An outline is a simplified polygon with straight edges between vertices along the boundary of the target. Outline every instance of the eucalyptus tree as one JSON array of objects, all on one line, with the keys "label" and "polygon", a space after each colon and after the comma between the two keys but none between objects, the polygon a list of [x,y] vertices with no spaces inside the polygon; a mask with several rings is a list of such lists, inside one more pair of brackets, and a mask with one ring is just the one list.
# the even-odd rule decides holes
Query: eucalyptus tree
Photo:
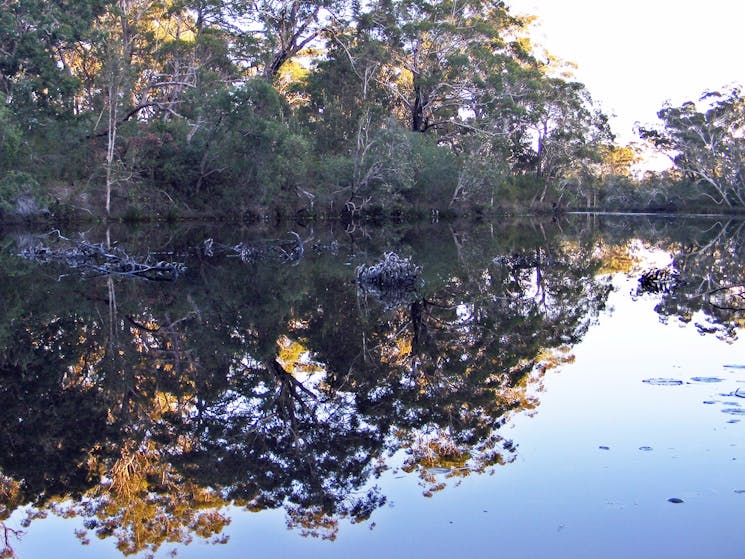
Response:
[{"label": "eucalyptus tree", "polygon": [[30,117],[39,118],[43,115],[55,115],[70,114],[74,107],[73,102],[79,83],[68,61],[68,56],[78,44],[90,41],[93,35],[93,22],[112,0],[84,0],[72,3],[59,0],[44,2],[37,0],[3,0],[0,4],[0,89],[15,112]]},{"label": "eucalyptus tree", "polygon": [[640,136],[668,155],[677,169],[692,182],[701,187],[701,194],[718,204],[730,207],[734,205],[745,206],[745,101],[739,88],[733,88],[728,91],[706,92],[696,103],[688,101],[677,108],[667,104],[657,113],[662,122],[661,128],[640,128]]},{"label": "eucalyptus tree", "polygon": [[590,175],[594,165],[600,161],[600,151],[614,140],[606,116],[594,106],[588,91],[583,84],[555,78],[547,78],[540,82],[535,96],[529,105],[527,136],[533,144],[530,157],[535,174],[543,183],[543,187],[533,199],[542,205],[545,200],[550,186],[557,186],[561,179],[566,185],[568,180],[581,181]]},{"label": "eucalyptus tree", "polygon": [[479,84],[487,76],[503,69],[502,62],[511,56],[508,37],[520,27],[520,20],[510,15],[504,3],[479,0],[378,0],[371,3],[367,20],[375,26],[370,30],[379,36],[386,46],[385,61],[392,69],[385,84],[400,114],[412,131],[447,130],[460,123],[473,111]]},{"label": "eucalyptus tree", "polygon": [[[239,74],[228,54],[229,35],[207,20],[204,12],[196,11],[190,5],[172,1],[157,3],[141,0],[119,0],[97,23],[103,40],[95,46],[95,58],[99,61],[100,69],[95,75],[94,92],[99,113],[95,121],[94,137],[106,137],[105,175],[107,215],[111,210],[111,195],[114,185],[120,181],[127,183],[127,188],[137,181],[136,173],[141,164],[140,158],[143,150],[143,129],[148,129],[145,138],[157,137],[162,130],[152,126],[159,122],[176,121],[190,129],[184,136],[187,144],[196,132],[208,124],[199,116],[205,113],[198,109],[210,98],[207,92],[223,89],[223,82],[229,82]],[[170,131],[165,126],[164,136],[171,137]],[[118,138],[122,129],[126,132],[124,137]]]},{"label": "eucalyptus tree", "polygon": [[303,50],[312,46],[321,33],[332,24],[337,11],[342,11],[346,3],[341,0],[227,0],[224,4],[224,9],[233,16],[227,25],[232,28],[238,42],[242,45],[243,53],[251,70],[260,73],[265,79],[273,80],[287,62],[300,54]]},{"label": "eucalyptus tree", "polygon": [[70,62],[72,53],[91,42],[96,36],[92,23],[105,9],[109,0],[88,0],[72,3],[57,0],[46,2],[35,0],[3,0],[0,4],[0,95],[6,114],[0,117],[3,121],[3,142],[7,150],[2,157],[6,171],[28,171],[41,180],[43,176],[58,179],[66,176],[78,178],[82,166],[75,156],[83,132],[80,124],[80,112],[78,102],[81,86],[76,69]]}]

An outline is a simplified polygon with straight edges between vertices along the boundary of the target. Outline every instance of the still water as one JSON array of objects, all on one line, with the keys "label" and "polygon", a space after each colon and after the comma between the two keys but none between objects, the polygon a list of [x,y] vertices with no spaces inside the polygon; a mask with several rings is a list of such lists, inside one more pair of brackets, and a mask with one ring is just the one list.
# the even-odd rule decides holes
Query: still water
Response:
[{"label": "still water", "polygon": [[0,552],[21,558],[72,557],[396,557],[510,556],[519,558],[620,557],[745,557],[745,349],[739,335],[744,313],[743,223],[729,219],[569,216],[556,221],[522,220],[492,224],[434,224],[420,227],[344,228],[337,225],[293,226],[294,231],[191,226],[48,232],[5,231],[0,248]]}]

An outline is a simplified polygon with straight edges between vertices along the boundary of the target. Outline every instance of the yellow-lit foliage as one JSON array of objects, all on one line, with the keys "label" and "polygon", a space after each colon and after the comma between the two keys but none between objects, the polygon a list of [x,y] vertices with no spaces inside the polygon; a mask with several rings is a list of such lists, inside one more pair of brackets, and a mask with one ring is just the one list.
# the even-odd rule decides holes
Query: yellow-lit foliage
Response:
[{"label": "yellow-lit foliage", "polygon": [[299,341],[293,340],[288,337],[283,335],[277,340],[278,352],[277,361],[282,365],[284,369],[292,374],[302,374],[300,373],[310,374],[323,371],[325,369],[320,365],[313,362],[308,359],[308,349]]},{"label": "yellow-lit foliage", "polygon": [[12,478],[0,474],[0,522],[8,519],[10,515],[21,503],[20,483]]},{"label": "yellow-lit foliage", "polygon": [[[138,448],[129,442],[122,450],[119,457],[108,471],[109,483],[103,483],[91,490],[88,507],[93,506],[98,520],[97,534],[101,537],[114,536],[117,540],[117,548],[126,556],[147,550],[154,553],[164,542],[188,544],[194,535],[207,539],[219,535],[230,521],[219,509],[227,504],[212,490],[183,479],[168,463],[162,460],[154,443]],[[214,543],[223,543],[225,538],[216,538]],[[86,532],[78,534],[81,539],[86,537]]]},{"label": "yellow-lit foliage", "polygon": [[600,152],[601,158],[601,167],[603,176],[615,176],[630,177],[632,173],[632,166],[638,162],[640,157],[636,149],[632,145],[620,146],[610,146],[602,147]]},{"label": "yellow-lit foliage", "polygon": [[628,243],[621,245],[605,245],[601,247],[597,251],[602,263],[598,273],[604,274],[625,273],[629,273],[638,262],[638,258],[633,257],[630,252]]},{"label": "yellow-lit foliage", "polygon": [[536,369],[542,373],[560,366],[573,363],[575,360],[575,355],[571,352],[571,348],[567,346],[560,346],[562,347],[542,351],[538,354]]},{"label": "yellow-lit foliage", "polygon": [[302,88],[297,86],[304,83],[311,73],[309,69],[296,59],[291,59],[284,63],[278,72],[274,80],[274,85],[277,90],[294,109],[307,105],[309,101],[307,94],[302,93]]},{"label": "yellow-lit foliage", "polygon": [[408,359],[412,354],[412,349],[413,339],[410,333],[404,332],[392,337],[387,343],[381,347],[380,358],[380,362],[392,365],[405,365]]}]

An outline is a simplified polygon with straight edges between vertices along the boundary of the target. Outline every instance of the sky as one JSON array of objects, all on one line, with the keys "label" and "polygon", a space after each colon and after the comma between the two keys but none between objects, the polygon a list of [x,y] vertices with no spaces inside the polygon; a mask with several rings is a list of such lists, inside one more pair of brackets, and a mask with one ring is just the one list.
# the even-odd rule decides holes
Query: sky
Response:
[{"label": "sky", "polygon": [[605,113],[612,116],[611,125],[619,143],[627,143],[636,139],[633,129],[636,122],[646,125],[658,123],[656,113],[668,99],[676,106],[688,100],[697,100],[704,91],[718,89],[731,84],[745,85],[745,4],[739,0],[626,0],[622,1],[584,0],[506,0],[513,14],[535,14],[540,17],[531,34],[532,39],[553,55],[578,65],[574,73],[576,79],[584,84]]}]

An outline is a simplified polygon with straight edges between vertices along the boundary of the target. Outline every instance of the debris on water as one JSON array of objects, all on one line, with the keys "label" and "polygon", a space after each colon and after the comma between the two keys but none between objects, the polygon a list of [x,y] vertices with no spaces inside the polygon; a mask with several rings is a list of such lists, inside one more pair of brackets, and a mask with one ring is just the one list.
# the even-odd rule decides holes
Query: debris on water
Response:
[{"label": "debris on water", "polygon": [[735,424],[740,422],[742,420],[738,419],[731,419],[726,422],[728,424]]},{"label": "debris on water", "polygon": [[670,378],[650,378],[642,381],[645,383],[657,386],[676,386],[684,384],[682,380]]},{"label": "debris on water", "polygon": [[639,447],[640,452],[641,451],[648,452],[653,450],[653,447],[649,446],[643,446]]},{"label": "debris on water", "polygon": [[704,403],[702,404],[712,405],[717,403],[717,401],[713,400],[707,400],[702,402]]},{"label": "debris on water", "polygon": [[722,413],[725,413],[731,415],[741,416],[745,416],[745,409],[741,408],[726,408],[722,410]]},{"label": "debris on water", "polygon": [[716,377],[693,377],[692,376],[691,381],[695,382],[704,383],[716,383],[721,382],[724,380],[723,379]]},{"label": "debris on water", "polygon": [[745,365],[737,364],[726,364],[722,366],[725,368],[738,369],[745,369]]},{"label": "debris on water", "polygon": [[610,450],[610,447],[608,446],[600,445],[598,448],[602,450]]},{"label": "debris on water", "polygon": [[23,250],[17,255],[27,260],[40,264],[56,263],[74,271],[84,277],[112,276],[138,278],[153,281],[174,281],[186,271],[185,263],[171,261],[172,253],[149,253],[143,257],[130,256],[115,243],[93,243],[88,241],[81,235],[79,240],[70,239],[61,235],[60,231],[55,229],[44,236],[50,244],[40,244]]},{"label": "debris on water", "polygon": [[369,266],[361,265],[356,268],[356,282],[361,292],[375,296],[389,309],[413,303],[419,297],[418,290],[422,285],[421,274],[422,270],[420,266],[413,264],[410,259],[401,257],[394,252],[384,253],[383,258],[377,263]]},{"label": "debris on water", "polygon": [[745,398],[745,389],[741,388],[737,388],[732,395],[741,398]]},{"label": "debris on water", "polygon": [[734,493],[739,494],[745,494],[745,489],[738,489],[734,490]]},{"label": "debris on water", "polygon": [[668,293],[674,290],[680,284],[679,271],[671,267],[657,268],[648,270],[642,273],[638,281],[637,296],[646,293],[650,293],[654,294],[661,293]]},{"label": "debris on water", "polygon": [[673,497],[666,500],[671,503],[678,504],[684,503],[684,500],[676,497]]}]

